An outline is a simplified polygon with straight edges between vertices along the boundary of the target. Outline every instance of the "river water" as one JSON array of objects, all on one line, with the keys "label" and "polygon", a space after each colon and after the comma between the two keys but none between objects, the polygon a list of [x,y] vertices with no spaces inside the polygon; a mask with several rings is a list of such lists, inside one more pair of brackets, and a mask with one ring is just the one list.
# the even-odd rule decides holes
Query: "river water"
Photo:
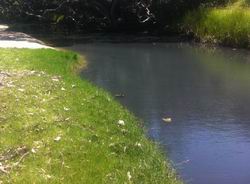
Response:
[{"label": "river water", "polygon": [[[88,68],[82,72],[82,77],[86,78],[101,87],[105,88],[113,95],[124,93],[125,97],[117,99],[137,116],[142,119],[147,130],[148,136],[159,143],[183,180],[187,183],[194,184],[250,184],[250,52],[245,50],[238,50],[227,48],[203,48],[199,46],[186,43],[143,43],[139,44],[131,43],[122,44],[106,43],[90,43],[88,44],[76,44],[69,48],[86,56],[88,63]],[[172,123],[165,123],[161,120],[166,117],[172,118]]]}]

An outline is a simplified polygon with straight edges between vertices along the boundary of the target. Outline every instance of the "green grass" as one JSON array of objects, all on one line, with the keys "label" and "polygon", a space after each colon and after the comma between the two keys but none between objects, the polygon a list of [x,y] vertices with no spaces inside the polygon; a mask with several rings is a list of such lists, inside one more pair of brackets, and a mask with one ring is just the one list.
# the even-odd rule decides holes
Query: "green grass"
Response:
[{"label": "green grass", "polygon": [[249,7],[250,5],[250,0],[235,0],[230,4],[228,4],[232,7]]},{"label": "green grass", "polygon": [[[74,184],[115,183],[123,183],[174,184],[181,183],[176,177],[175,173],[157,146],[146,138],[138,120],[118,103],[106,92],[79,78],[75,72],[76,67],[82,64],[75,53],[58,51],[46,49],[36,50],[20,49],[0,49],[0,183],[33,183],[70,183]],[[124,120],[124,125],[120,120]]]},{"label": "green grass", "polygon": [[250,48],[250,13],[249,0],[239,0],[225,7],[211,8],[201,8],[198,10],[190,12],[185,16],[184,21],[184,30],[190,33],[190,32],[194,33],[195,37],[200,39],[201,41],[206,42],[217,43],[225,45],[242,47],[246,48]]}]

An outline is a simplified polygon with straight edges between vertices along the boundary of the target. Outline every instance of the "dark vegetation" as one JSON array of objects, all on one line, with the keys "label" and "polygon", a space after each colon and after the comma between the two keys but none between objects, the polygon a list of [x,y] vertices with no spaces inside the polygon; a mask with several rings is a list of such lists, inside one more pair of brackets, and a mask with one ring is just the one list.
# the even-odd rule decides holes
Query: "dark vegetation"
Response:
[{"label": "dark vegetation", "polygon": [[1,0],[0,5],[0,13],[1,21],[9,21],[36,22],[52,25],[54,25],[70,32],[74,30],[89,31],[110,31],[115,32],[124,31],[131,31],[133,32],[145,30],[150,31],[154,30],[169,31],[176,27],[177,23],[186,12],[197,8],[202,5],[209,6],[214,6],[223,5],[230,0],[38,0]]}]

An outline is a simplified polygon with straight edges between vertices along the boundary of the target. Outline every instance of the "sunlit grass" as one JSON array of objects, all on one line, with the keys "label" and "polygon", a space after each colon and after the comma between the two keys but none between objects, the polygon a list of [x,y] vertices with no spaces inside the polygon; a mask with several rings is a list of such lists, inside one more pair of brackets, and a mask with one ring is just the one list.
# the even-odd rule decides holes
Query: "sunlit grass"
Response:
[{"label": "sunlit grass", "polygon": [[175,174],[156,145],[148,140],[139,124],[138,120],[119,104],[106,92],[79,78],[73,71],[80,63],[77,55],[69,52],[61,52],[53,50],[1,49],[0,54],[0,170],[0,183],[59,183],[85,184],[102,183],[143,183],[154,184],[167,183],[171,184],[180,183],[176,178]]},{"label": "sunlit grass", "polygon": [[236,7],[249,7],[250,5],[250,0],[237,0],[233,1],[230,5],[229,3],[229,6]]},{"label": "sunlit grass", "polygon": [[250,8],[242,4],[248,1],[238,1],[233,4],[226,7],[216,8],[203,8],[196,11],[191,12],[186,15],[184,21],[184,29],[195,34],[195,37],[199,38],[201,41],[208,42],[218,43],[226,45],[245,47],[250,47]]}]

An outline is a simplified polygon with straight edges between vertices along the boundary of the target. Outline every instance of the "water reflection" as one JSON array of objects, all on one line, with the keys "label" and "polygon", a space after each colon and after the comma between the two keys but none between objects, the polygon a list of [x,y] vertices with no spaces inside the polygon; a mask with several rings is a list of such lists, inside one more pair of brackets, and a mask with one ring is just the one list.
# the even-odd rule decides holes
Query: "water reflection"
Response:
[{"label": "water reflection", "polygon": [[[107,89],[113,94],[123,93],[127,96],[120,101],[144,121],[150,137],[160,142],[163,147],[183,178],[189,183],[198,184],[219,184],[223,183],[232,184],[238,183],[243,184],[250,184],[250,178],[250,63],[250,53],[246,51],[226,49],[218,49],[207,52],[200,48],[186,44],[101,44],[89,44],[75,45],[70,48],[86,55],[89,62],[88,69],[81,74],[98,85]],[[174,119],[172,124],[164,124],[161,119],[166,116]]]}]

